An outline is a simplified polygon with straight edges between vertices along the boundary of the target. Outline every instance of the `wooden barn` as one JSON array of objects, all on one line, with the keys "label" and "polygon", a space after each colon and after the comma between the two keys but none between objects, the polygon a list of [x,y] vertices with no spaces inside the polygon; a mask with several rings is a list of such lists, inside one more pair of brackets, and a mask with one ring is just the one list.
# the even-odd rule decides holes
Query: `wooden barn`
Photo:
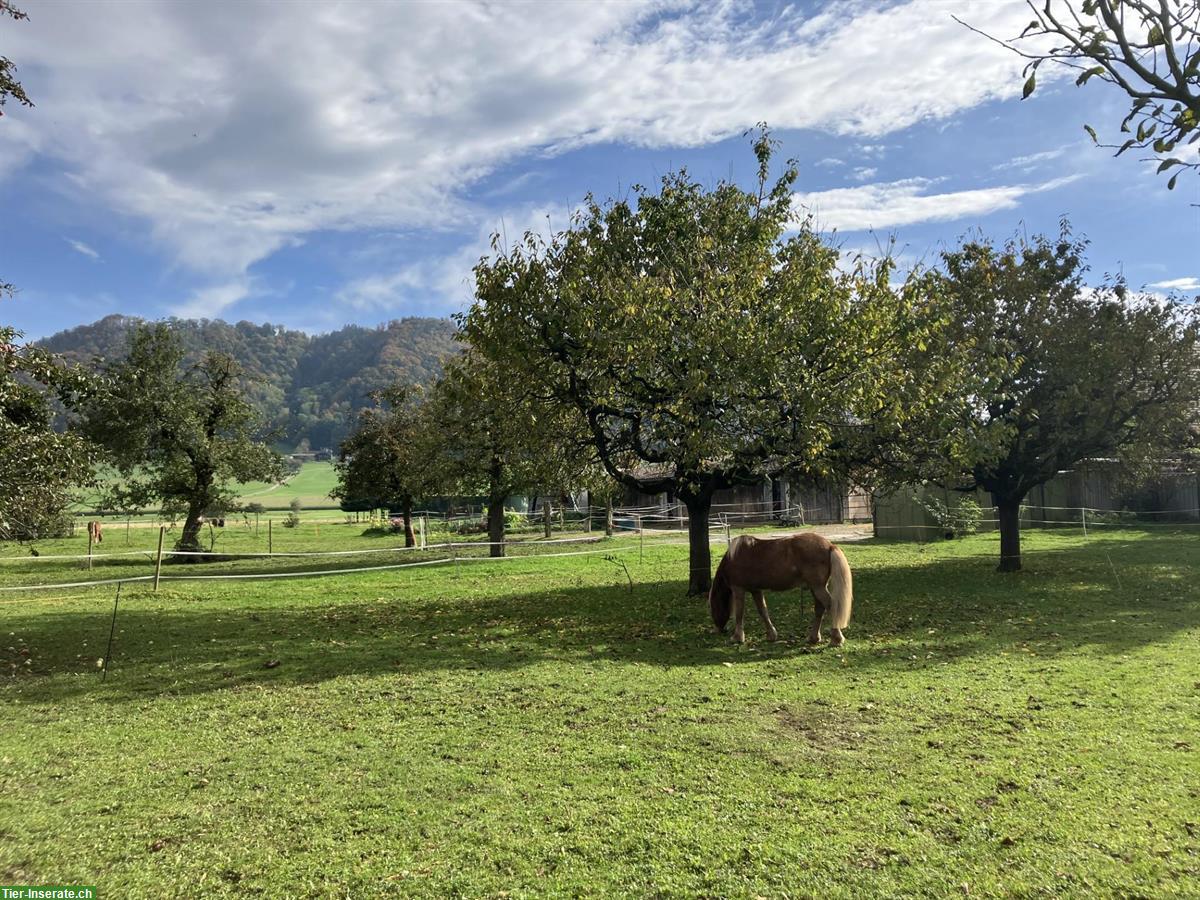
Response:
[{"label": "wooden barn", "polygon": [[[713,523],[727,521],[731,524],[750,524],[782,521],[813,524],[871,520],[870,497],[863,491],[834,481],[808,482],[783,478],[765,478],[761,483],[719,491],[714,494],[711,514]],[[628,488],[620,502],[621,509],[642,515],[647,527],[683,527],[687,520],[687,508],[670,493],[650,495]]]}]

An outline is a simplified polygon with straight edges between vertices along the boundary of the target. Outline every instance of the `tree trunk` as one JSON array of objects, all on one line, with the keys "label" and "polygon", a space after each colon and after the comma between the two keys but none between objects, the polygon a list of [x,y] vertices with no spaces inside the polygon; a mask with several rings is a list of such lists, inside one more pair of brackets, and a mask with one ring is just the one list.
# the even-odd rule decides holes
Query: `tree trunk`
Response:
[{"label": "tree trunk", "polygon": [[[181,535],[175,546],[175,550],[194,553],[202,551],[199,536],[202,526],[201,519],[208,500],[208,493],[206,492],[194,494],[189,498],[188,510]],[[178,558],[184,561],[191,562],[199,561],[199,557],[189,556]]]},{"label": "tree trunk", "polygon": [[503,473],[501,462],[494,458],[490,470],[490,481],[488,514],[489,556],[494,557],[505,557],[505,531],[504,502],[507,496],[502,490],[501,479]]},{"label": "tree trunk", "polygon": [[999,572],[1014,572],[1021,570],[1020,527],[1019,518],[1020,498],[1014,499],[1009,497],[999,498],[994,495],[993,499],[997,507],[1001,540],[1000,562],[998,568]]},{"label": "tree trunk", "polygon": [[402,509],[406,547],[412,547],[416,544],[412,523],[412,510],[413,502],[411,497],[404,497],[402,505]]},{"label": "tree trunk", "polygon": [[613,499],[611,495],[606,498],[605,523],[605,532],[607,537],[612,537],[614,529],[613,516]]},{"label": "tree trunk", "polygon": [[548,500],[543,500],[542,511],[543,509],[543,515],[544,537],[548,539],[552,536],[551,513],[552,513]]},{"label": "tree trunk", "polygon": [[680,497],[688,511],[689,555],[689,578],[688,595],[707,595],[711,585],[711,553],[709,539],[709,521],[713,489],[706,485],[695,492],[680,492]]}]

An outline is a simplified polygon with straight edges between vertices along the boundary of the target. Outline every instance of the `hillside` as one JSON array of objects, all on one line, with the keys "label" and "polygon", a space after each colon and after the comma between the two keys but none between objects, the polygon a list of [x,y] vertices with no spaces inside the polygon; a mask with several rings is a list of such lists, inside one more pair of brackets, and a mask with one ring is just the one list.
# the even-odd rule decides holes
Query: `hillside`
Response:
[{"label": "hillside", "polygon": [[[454,326],[449,320],[433,318],[405,318],[372,328],[350,325],[331,333],[312,336],[275,325],[240,322],[232,324],[219,320],[168,320],[193,359],[207,348],[229,353],[238,360],[246,373],[248,393],[279,441],[292,446],[306,439],[314,447],[332,447],[349,432],[358,410],[369,403],[369,392],[396,382],[426,385],[441,373],[441,360],[459,349],[453,340]],[[74,362],[89,363],[96,359],[121,358],[127,351],[129,330],[141,320],[113,314],[94,323],[62,331],[38,343]]]}]

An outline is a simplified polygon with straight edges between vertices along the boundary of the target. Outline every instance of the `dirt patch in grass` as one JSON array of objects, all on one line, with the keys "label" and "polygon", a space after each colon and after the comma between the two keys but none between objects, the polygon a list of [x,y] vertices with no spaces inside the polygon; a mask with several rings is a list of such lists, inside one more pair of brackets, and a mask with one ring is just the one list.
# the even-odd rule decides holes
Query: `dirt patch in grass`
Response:
[{"label": "dirt patch in grass", "polygon": [[817,702],[802,704],[792,704],[775,709],[779,730],[793,739],[801,741],[814,749],[822,751],[835,751],[858,750],[870,744],[879,717],[873,708],[864,707],[856,711],[842,707],[834,707]]}]

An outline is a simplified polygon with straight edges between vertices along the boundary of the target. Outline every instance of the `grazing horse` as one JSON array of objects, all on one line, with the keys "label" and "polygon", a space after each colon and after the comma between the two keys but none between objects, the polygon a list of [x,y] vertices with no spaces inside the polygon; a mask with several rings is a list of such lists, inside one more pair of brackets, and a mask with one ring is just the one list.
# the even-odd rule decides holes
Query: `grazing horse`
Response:
[{"label": "grazing horse", "polygon": [[753,594],[758,611],[766,626],[768,640],[778,640],[778,633],[770,618],[764,594],[765,590],[786,590],[799,585],[807,585],[813,594],[815,614],[807,636],[810,643],[820,643],[820,628],[823,617],[828,611],[831,625],[830,644],[836,647],[844,642],[842,631],[850,621],[852,602],[852,577],[850,568],[842,550],[820,534],[809,532],[781,538],[762,538],[746,535],[735,538],[717,568],[709,595],[710,613],[719,632],[724,632],[732,609],[735,622],[733,642],[744,643],[743,617],[746,591]]}]

